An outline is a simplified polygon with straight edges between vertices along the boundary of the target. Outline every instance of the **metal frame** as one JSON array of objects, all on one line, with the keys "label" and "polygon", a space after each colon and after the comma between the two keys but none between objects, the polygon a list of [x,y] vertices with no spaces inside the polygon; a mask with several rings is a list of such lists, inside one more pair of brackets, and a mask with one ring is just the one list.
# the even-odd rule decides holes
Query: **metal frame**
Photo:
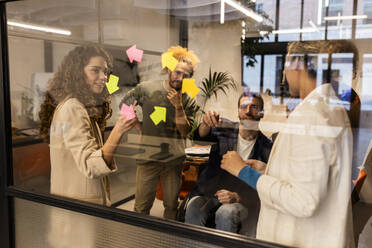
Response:
[{"label": "metal frame", "polygon": [[12,162],[11,137],[10,99],[9,76],[8,47],[8,43],[5,1],[0,1],[0,30],[1,34],[0,43],[0,62],[1,66],[0,71],[0,115],[0,159],[1,168],[0,175],[0,242],[3,247],[14,247],[14,240],[13,201],[7,194],[8,186],[12,184],[12,180],[13,178],[11,166]]},{"label": "metal frame", "polygon": [[[6,10],[6,3],[11,1],[0,0],[0,29],[1,35],[0,46],[1,50],[0,89],[0,157],[1,161],[0,182],[0,243],[2,247],[9,248],[15,247],[15,237],[13,199],[18,198],[47,205],[69,210],[119,222],[167,233],[171,233],[177,236],[188,238],[221,246],[230,247],[234,246],[241,247],[285,247],[279,245],[244,237],[240,235],[227,233],[211,229],[189,225],[177,222],[164,220],[127,211],[95,205],[71,199],[68,199],[47,194],[35,193],[12,186],[12,151],[10,101],[10,93],[8,41]],[[78,43],[82,43],[82,41],[64,39],[63,42]],[[12,32],[12,35],[26,36],[31,37],[28,35]],[[49,36],[44,40],[61,40]],[[154,54],[159,55],[159,52],[148,51],[149,54]],[[34,38],[42,39],[40,36]]]}]

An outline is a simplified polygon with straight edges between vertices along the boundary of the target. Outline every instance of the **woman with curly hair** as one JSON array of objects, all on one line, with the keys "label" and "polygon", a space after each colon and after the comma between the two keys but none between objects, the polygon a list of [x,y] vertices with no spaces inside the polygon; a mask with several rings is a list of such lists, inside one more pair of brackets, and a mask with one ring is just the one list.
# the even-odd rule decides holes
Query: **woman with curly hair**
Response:
[{"label": "woman with curly hair", "polygon": [[112,67],[112,60],[110,56],[104,49],[93,46],[80,46],[72,50],[63,60],[58,70],[49,82],[47,93],[39,114],[41,122],[40,134],[43,138],[50,141],[51,179],[51,193],[59,195],[108,206],[110,205],[109,184],[107,175],[117,170],[113,155],[123,134],[133,128],[138,122],[137,118],[126,120],[124,116],[119,117],[106,142],[103,143],[101,133],[105,128],[106,120],[110,118],[112,113],[109,94],[105,85]]}]

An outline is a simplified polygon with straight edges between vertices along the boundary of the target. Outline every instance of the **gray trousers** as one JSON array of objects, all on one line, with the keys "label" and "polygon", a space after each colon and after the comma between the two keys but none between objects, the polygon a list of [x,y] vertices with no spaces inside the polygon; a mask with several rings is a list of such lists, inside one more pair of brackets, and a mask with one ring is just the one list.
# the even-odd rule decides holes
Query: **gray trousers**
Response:
[{"label": "gray trousers", "polygon": [[168,219],[176,219],[178,203],[178,198],[182,181],[182,163],[174,165],[164,165],[160,164],[154,165],[137,165],[136,182],[136,187],[134,211],[145,214],[149,214],[155,199],[157,188],[157,184],[160,177],[161,181],[163,193],[163,204],[165,209],[163,216]]}]

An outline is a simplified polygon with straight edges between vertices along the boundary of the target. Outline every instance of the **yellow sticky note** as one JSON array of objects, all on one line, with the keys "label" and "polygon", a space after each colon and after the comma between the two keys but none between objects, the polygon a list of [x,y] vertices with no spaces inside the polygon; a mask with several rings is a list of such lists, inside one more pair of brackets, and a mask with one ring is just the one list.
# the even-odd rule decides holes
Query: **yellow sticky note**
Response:
[{"label": "yellow sticky note", "polygon": [[172,71],[175,69],[179,61],[175,58],[173,56],[173,52],[166,52],[162,54],[161,58],[162,64],[162,68],[164,68],[166,67]]},{"label": "yellow sticky note", "polygon": [[118,83],[119,79],[120,78],[116,76],[111,74],[109,80],[110,81],[106,83],[106,86],[110,94],[114,93],[115,91],[119,90]]},{"label": "yellow sticky note", "polygon": [[154,106],[154,110],[155,109],[150,115],[150,117],[156,126],[157,125],[162,121],[165,122],[166,120],[166,108],[164,107]]},{"label": "yellow sticky note", "polygon": [[197,80],[190,78],[192,79],[183,79],[182,88],[182,93],[186,93],[185,92],[191,97],[189,98],[194,98],[200,91],[199,87],[196,86],[194,82]]}]

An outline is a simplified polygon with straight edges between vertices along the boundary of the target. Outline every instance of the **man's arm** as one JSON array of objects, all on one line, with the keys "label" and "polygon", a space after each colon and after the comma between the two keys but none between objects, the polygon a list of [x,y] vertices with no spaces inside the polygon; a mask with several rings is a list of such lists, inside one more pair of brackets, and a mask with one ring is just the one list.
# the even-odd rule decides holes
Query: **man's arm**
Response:
[{"label": "man's arm", "polygon": [[229,191],[224,189],[220,190],[218,190],[215,194],[215,195],[218,199],[220,203],[224,204],[239,203],[240,201],[240,195],[239,197],[238,193]]},{"label": "man's arm", "polygon": [[221,121],[219,113],[215,111],[211,110],[204,114],[202,120],[203,120],[198,130],[199,134],[199,136],[203,138],[209,134],[211,130],[211,128],[215,128],[219,126],[220,125],[222,121]]},{"label": "man's arm", "polygon": [[183,106],[182,101],[182,93],[173,89],[168,93],[167,97],[172,104],[175,108],[175,117],[176,127],[177,129],[180,133],[183,138],[186,138],[187,135],[190,131],[192,126],[188,119]]}]

